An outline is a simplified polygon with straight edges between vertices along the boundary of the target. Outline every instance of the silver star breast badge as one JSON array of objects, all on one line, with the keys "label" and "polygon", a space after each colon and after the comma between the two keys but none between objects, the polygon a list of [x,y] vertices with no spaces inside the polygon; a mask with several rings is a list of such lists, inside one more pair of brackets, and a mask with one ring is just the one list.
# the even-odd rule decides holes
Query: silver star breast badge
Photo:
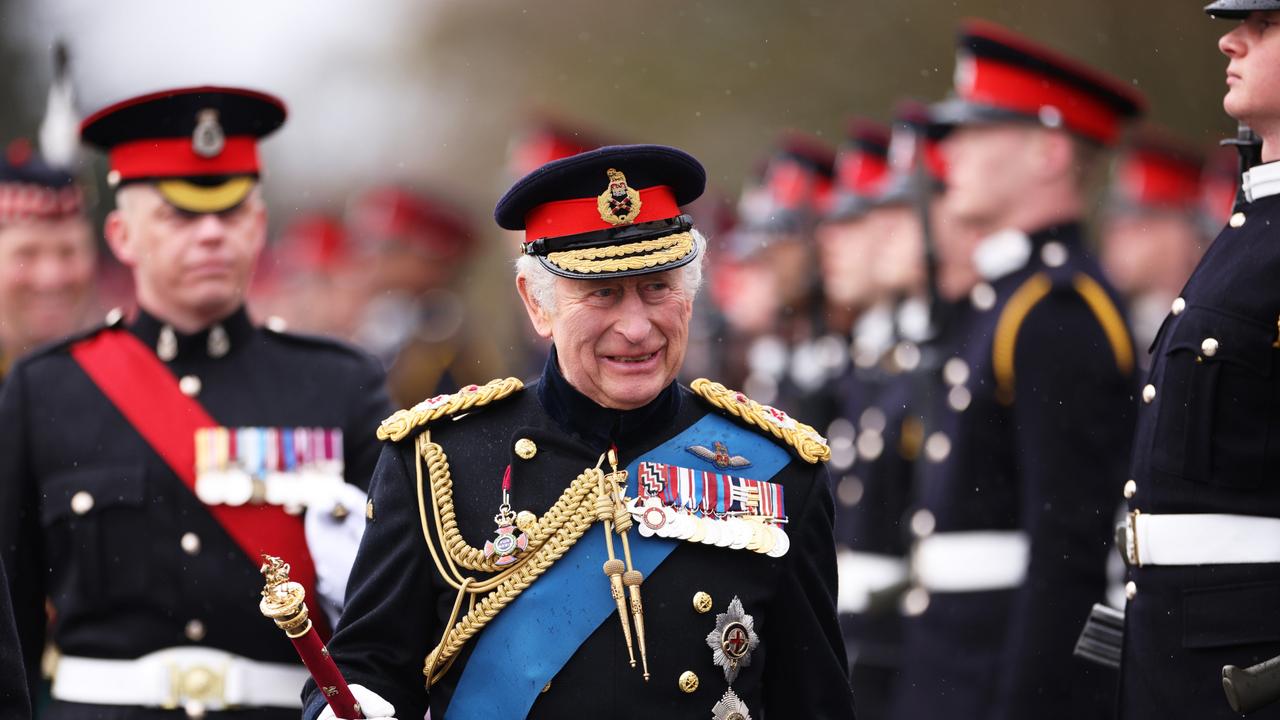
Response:
[{"label": "silver star breast badge", "polygon": [[727,683],[732,683],[736,678],[740,668],[749,665],[752,653],[759,644],[759,639],[754,629],[754,621],[751,615],[746,614],[739,598],[734,596],[728,607],[728,611],[717,615],[715,629],[706,636],[706,642],[713,651],[714,663],[723,668]]}]

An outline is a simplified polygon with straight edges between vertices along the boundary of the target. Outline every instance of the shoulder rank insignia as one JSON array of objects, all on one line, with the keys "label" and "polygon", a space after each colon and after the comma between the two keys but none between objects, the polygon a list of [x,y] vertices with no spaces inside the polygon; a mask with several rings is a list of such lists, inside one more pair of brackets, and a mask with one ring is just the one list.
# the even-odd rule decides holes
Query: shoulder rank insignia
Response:
[{"label": "shoulder rank insignia", "polygon": [[751,466],[751,462],[746,457],[739,455],[730,455],[727,446],[719,441],[713,441],[713,449],[709,449],[702,445],[692,445],[685,448],[691,453],[714,464],[717,468],[743,468]]},{"label": "shoulder rank insignia", "polygon": [[693,392],[712,405],[738,418],[747,424],[767,432],[791,446],[802,459],[811,464],[830,459],[830,450],[825,439],[813,427],[799,422],[782,411],[752,400],[742,393],[730,390],[721,384],[702,378],[693,381],[690,386]]},{"label": "shoulder rank insignia", "polygon": [[491,381],[483,385],[468,385],[455,393],[438,395],[421,402],[411,408],[400,410],[382,421],[377,431],[378,440],[400,441],[409,435],[415,428],[426,425],[441,418],[454,415],[495,402],[523,389],[523,383],[517,378],[509,377]]}]

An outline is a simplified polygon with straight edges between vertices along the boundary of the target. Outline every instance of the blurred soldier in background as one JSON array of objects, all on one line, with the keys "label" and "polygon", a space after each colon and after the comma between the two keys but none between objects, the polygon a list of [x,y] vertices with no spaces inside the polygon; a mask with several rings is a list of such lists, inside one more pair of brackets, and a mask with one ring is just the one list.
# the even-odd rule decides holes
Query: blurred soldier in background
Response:
[{"label": "blurred soldier in background", "polygon": [[[287,334],[253,325],[243,300],[266,230],[266,209],[259,184],[258,140],[284,122],[285,105],[273,96],[236,88],[196,87],[149,94],[112,105],[85,120],[83,139],[108,153],[117,207],[106,219],[105,234],[113,252],[134,276],[138,308],[130,318],[115,310],[104,325],[32,354],[17,363],[0,396],[0,561],[8,571],[28,682],[34,682],[45,637],[45,599],[57,612],[50,636],[61,650],[46,718],[171,717],[179,707],[191,718],[230,708],[253,718],[296,717],[305,672],[287,638],[264,629],[253,598],[261,592],[260,552],[268,548],[289,558],[298,578],[327,610],[341,608],[346,579],[364,523],[364,492],[378,452],[371,429],[389,408],[381,369],[372,357],[331,341]],[[329,615],[313,611],[312,620],[327,632]]]},{"label": "blurred soldier in background", "polygon": [[15,625],[8,582],[2,562],[0,562],[0,720],[29,720],[32,716],[30,696],[26,681],[26,675],[21,650]]},{"label": "blurred soldier in background", "polygon": [[399,186],[390,185],[370,189],[356,196],[350,204],[348,223],[357,250],[357,262],[365,267],[366,299],[354,338],[357,343],[383,360],[388,368],[388,388],[395,403],[406,405],[437,394],[452,391],[474,379],[493,376],[503,367],[494,339],[468,314],[463,291],[466,268],[478,241],[463,213],[445,200]]},{"label": "blurred soldier in background", "polygon": [[747,353],[746,391],[791,412],[812,418],[824,428],[834,412],[825,389],[838,372],[846,352],[843,342],[826,334],[826,304],[822,296],[814,229],[830,201],[834,169],[834,152],[815,138],[793,133],[786,135],[768,161],[761,185],[745,192],[740,206],[740,220],[732,242],[739,261],[734,282],[743,302],[752,303],[747,312],[729,312],[730,322],[746,318],[751,324],[738,327],[751,340]]},{"label": "blurred soldier in background", "polygon": [[1163,134],[1148,129],[1131,143],[1115,165],[1107,206],[1100,233],[1101,261],[1106,275],[1125,298],[1137,348],[1140,368],[1149,366],[1147,351],[1172,301],[1176,297],[1199,258],[1205,244],[1200,215],[1200,179],[1202,160],[1194,151],[1180,146]]},{"label": "blurred soldier in background", "polygon": [[364,265],[356,260],[349,233],[342,219],[326,212],[305,212],[292,218],[281,232],[275,245],[266,249],[254,279],[253,308],[274,324],[284,320],[291,330],[340,338],[353,336],[365,299],[363,278]]},{"label": "blurred soldier in background", "polygon": [[[1221,0],[1206,7],[1210,15],[1232,21],[1217,46],[1227,57],[1225,111],[1261,137],[1261,163],[1243,173],[1241,201],[1173,303],[1155,341],[1151,370],[1141,391],[1130,478],[1124,490],[1130,509],[1124,532],[1129,571],[1120,700],[1122,718],[1178,717],[1237,718],[1221,694],[1223,665],[1249,666],[1280,654],[1280,491],[1275,474],[1280,457],[1277,359],[1280,355],[1280,252],[1275,231],[1280,219],[1280,35],[1280,3],[1273,0]],[[1280,705],[1273,705],[1249,717],[1280,718]]]},{"label": "blurred soldier in background", "polygon": [[91,301],[97,246],[83,210],[83,195],[70,173],[49,166],[25,141],[14,141],[0,161],[0,381],[13,361],[36,347],[83,328]]},{"label": "blurred soldier in background", "polygon": [[[1105,718],[1113,694],[1101,671],[1071,657],[1077,629],[1104,592],[1104,556],[1111,527],[1113,494],[1121,483],[1129,429],[1133,348],[1115,299],[1081,244],[1085,181],[1101,146],[1112,144],[1143,102],[1128,86],[996,26],[974,20],[960,31],[954,98],[935,109],[951,132],[944,141],[948,213],[985,235],[939,235],[939,289],[946,299],[970,298],[971,308],[955,320],[943,376],[949,387],[927,412],[916,501],[909,523],[916,540],[912,555],[912,587],[902,599],[907,621],[904,660],[893,709],[896,718]],[[964,403],[951,401],[959,387]]]}]

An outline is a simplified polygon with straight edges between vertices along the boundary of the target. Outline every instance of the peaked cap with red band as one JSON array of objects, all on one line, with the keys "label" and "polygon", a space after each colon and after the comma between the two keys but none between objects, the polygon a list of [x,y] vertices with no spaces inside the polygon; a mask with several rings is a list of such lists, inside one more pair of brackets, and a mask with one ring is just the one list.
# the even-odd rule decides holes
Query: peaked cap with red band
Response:
[{"label": "peaked cap with red band", "polygon": [[132,182],[152,182],[169,203],[182,210],[199,213],[221,212],[240,204],[253,188],[261,170],[257,147],[258,140],[279,128],[287,117],[284,102],[262,92],[235,88],[204,86],[163,91],[134,98],[101,109],[83,121],[80,132],[84,141],[108,153],[110,168],[108,180],[114,187]]},{"label": "peaked cap with red band", "polygon": [[1080,137],[1105,145],[1112,145],[1117,141],[1126,121],[1141,114],[1145,106],[1143,96],[1127,84],[993,23],[974,20],[964,23],[959,34],[954,97],[935,106],[934,119],[947,126],[1009,122],[1031,122],[1054,128],[1061,127]]},{"label": "peaked cap with red band", "polygon": [[837,221],[855,218],[866,212],[882,184],[888,170],[888,150],[890,139],[889,127],[864,119],[856,119],[850,122],[846,143],[838,151],[835,162],[835,189],[826,220]]},{"label": "peaked cap with red band", "polygon": [[568,124],[549,116],[544,115],[512,139],[508,154],[508,167],[512,177],[523,177],[544,164],[595,149],[605,144],[595,137],[572,127]]},{"label": "peaked cap with red band", "polygon": [[1280,10],[1280,0],[1218,0],[1205,6],[1204,11],[1213,18],[1237,20],[1247,17],[1251,12]]},{"label": "peaked cap with red band", "polygon": [[695,158],[675,148],[653,145],[609,146],[547,163],[514,184],[495,207],[495,220],[504,229],[525,231],[522,253],[537,257],[546,268],[557,275],[574,278],[616,277],[663,271],[685,265],[695,259],[700,249],[692,236],[692,220],[679,208],[697,199],[705,190],[706,176],[702,166]]},{"label": "peaked cap with red band", "polygon": [[473,249],[474,234],[464,213],[447,200],[397,184],[390,184],[372,187],[356,195],[349,204],[346,215],[348,224],[358,243],[365,249],[378,249],[397,245],[415,248],[436,259],[449,260],[463,257]]},{"label": "peaked cap with red band", "polygon": [[1192,149],[1183,147],[1163,134],[1150,131],[1136,137],[1130,147],[1118,158],[1113,176],[1110,203],[1113,210],[1136,212],[1155,210],[1170,210],[1192,213],[1196,211],[1200,199],[1203,158]]},{"label": "peaked cap with red band", "polygon": [[79,215],[83,208],[83,194],[70,172],[48,165],[27,140],[17,140],[11,143],[0,162],[0,223],[34,219],[52,220]]},{"label": "peaked cap with red band", "polygon": [[889,148],[889,171],[874,201],[875,206],[899,205],[917,202],[920,175],[917,169],[918,162],[923,164],[924,191],[931,193],[943,191],[945,184],[946,169],[939,142],[948,128],[934,122],[927,106],[915,100],[903,100],[897,104]]}]

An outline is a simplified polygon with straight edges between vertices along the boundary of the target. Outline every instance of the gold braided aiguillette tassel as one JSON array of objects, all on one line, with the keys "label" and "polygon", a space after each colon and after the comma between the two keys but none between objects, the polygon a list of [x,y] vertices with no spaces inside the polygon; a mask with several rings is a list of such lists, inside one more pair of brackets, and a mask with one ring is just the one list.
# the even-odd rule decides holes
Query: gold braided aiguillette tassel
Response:
[{"label": "gold braided aiguillette tassel", "polygon": [[608,559],[603,565],[603,571],[609,580],[611,593],[616,603],[628,652],[631,667],[636,667],[630,626],[627,615],[622,576],[625,569],[624,563],[616,558],[613,542],[613,509],[611,496],[605,494],[604,477],[601,473],[598,478],[600,493],[596,499],[595,510],[597,519],[601,521],[604,527]]},{"label": "gold braided aiguillette tassel", "polygon": [[625,559],[625,571],[622,575],[622,582],[629,594],[632,617],[635,627],[636,640],[639,646],[644,680],[648,681],[650,677],[647,661],[647,653],[643,612],[640,589],[644,574],[634,569],[629,542],[629,531],[633,524],[632,516],[625,509],[625,490],[627,479],[627,471],[618,471],[616,450],[611,449],[607,455],[613,471],[607,477],[609,497],[612,501],[614,530],[620,535]]}]

